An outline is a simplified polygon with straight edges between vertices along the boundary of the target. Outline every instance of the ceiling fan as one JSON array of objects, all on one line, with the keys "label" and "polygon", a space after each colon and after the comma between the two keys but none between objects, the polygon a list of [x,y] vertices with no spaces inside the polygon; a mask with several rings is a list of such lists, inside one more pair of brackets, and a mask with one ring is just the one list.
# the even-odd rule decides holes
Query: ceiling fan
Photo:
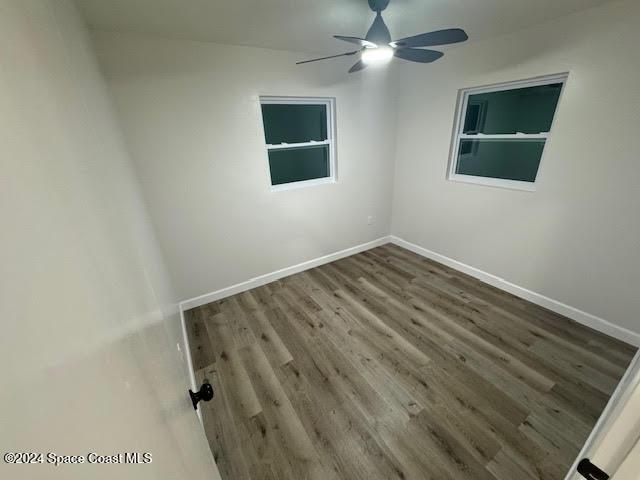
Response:
[{"label": "ceiling fan", "polygon": [[468,37],[465,31],[457,28],[441,30],[408,37],[393,41],[388,28],[382,17],[382,13],[387,7],[391,0],[368,0],[370,8],[376,13],[376,17],[365,38],[348,36],[334,35],[334,38],[353,44],[359,45],[359,49],[340,54],[303,61],[296,64],[304,64],[339,57],[360,54],[360,59],[350,68],[349,73],[357,72],[373,64],[386,63],[394,57],[409,61],[423,63],[430,63],[442,57],[443,53],[439,51],[420,48],[430,46],[442,45],[466,41]]}]

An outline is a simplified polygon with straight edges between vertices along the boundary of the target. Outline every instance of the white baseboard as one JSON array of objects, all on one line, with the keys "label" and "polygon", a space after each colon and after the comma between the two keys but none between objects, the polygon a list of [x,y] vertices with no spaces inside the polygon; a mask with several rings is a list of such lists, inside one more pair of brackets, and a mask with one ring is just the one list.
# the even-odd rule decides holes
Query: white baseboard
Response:
[{"label": "white baseboard", "polygon": [[222,299],[266,284],[291,275],[328,263],[389,243],[391,240],[391,236],[385,236],[372,241],[320,257],[292,266],[259,276],[237,284],[196,297],[180,302],[180,310],[184,311]]},{"label": "white baseboard", "polygon": [[362,252],[390,242],[425,257],[443,264],[474,277],[486,283],[574,320],[593,329],[630,344],[640,347],[640,334],[614,324],[604,319],[538,293],[516,285],[504,279],[476,268],[391,235],[379,238],[369,242],[259,276],[237,284],[180,302],[180,308],[181,312],[237,294],[294,274]]},{"label": "white baseboard", "polygon": [[419,246],[392,235],[389,240],[395,244],[417,254],[433,260],[474,277],[488,284],[548,309],[554,312],[569,318],[600,332],[640,348],[640,334],[614,324],[606,320],[563,303],[514,284],[504,279],[458,261]]}]

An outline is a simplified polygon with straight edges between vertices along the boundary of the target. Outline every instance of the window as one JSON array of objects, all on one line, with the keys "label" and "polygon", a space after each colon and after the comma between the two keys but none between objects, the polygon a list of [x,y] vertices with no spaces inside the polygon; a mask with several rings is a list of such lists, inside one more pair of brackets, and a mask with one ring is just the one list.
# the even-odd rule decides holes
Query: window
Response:
[{"label": "window", "polygon": [[335,181],[335,130],[334,99],[260,97],[272,190],[279,190],[331,182]]},{"label": "window", "polygon": [[508,83],[496,86],[465,89],[460,92],[448,176],[450,180],[527,190],[535,190],[535,184],[545,146],[548,139],[559,99],[567,76],[557,75],[534,80]]}]

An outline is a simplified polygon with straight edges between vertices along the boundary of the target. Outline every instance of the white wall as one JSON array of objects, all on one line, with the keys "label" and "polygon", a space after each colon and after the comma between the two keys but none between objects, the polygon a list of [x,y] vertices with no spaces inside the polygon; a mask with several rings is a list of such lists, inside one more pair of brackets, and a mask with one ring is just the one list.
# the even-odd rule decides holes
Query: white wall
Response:
[{"label": "white wall", "polygon": [[[389,70],[347,75],[354,58],[297,67],[295,61],[306,58],[305,54],[124,34],[93,32],[101,64],[116,99],[120,119],[143,186],[145,197],[180,298],[190,298],[387,235],[390,228],[390,219],[395,127],[395,101],[388,84]],[[337,98],[338,183],[280,192],[271,192],[258,95],[320,96]],[[374,225],[366,225],[370,214],[375,220]]]},{"label": "white wall", "polygon": [[15,479],[109,479],[216,478],[217,472],[204,435],[186,395],[188,374],[175,346],[181,339],[173,292],[136,184],[84,26],[67,0],[0,0],[0,217],[3,223],[0,238],[0,316],[3,330],[0,339],[0,452],[54,452],[61,455],[112,454],[129,451],[152,452],[154,462],[148,465],[92,466],[8,465],[0,460],[0,478]]},{"label": "white wall", "polygon": [[[418,65],[402,65],[400,73],[396,164],[392,233],[401,238],[607,320],[632,331],[640,332],[640,164],[638,158],[638,137],[640,121],[640,2],[625,0],[568,16],[510,35],[451,49],[443,59],[429,68]],[[552,139],[548,142],[535,193],[509,190],[447,181],[446,172],[458,89],[569,71],[570,75],[557,112]]]},{"label": "white wall", "polygon": [[[640,332],[638,286],[640,282],[638,169],[636,150],[640,70],[637,55],[639,8],[637,2],[623,0],[568,16],[505,37],[448,48],[445,58],[430,66],[394,62],[391,69],[350,76],[345,73],[353,59],[296,67],[293,62],[306,56],[294,53],[119,33],[93,32],[99,58],[116,100],[120,119],[139,174],[154,225],[180,298],[186,299],[392,233],[397,236],[585,312],[624,329]],[[449,182],[445,179],[456,97],[460,88],[568,71],[570,75],[534,193]],[[259,94],[336,96],[338,107],[338,184],[284,192],[270,193],[258,98]],[[365,223],[370,214],[377,220],[372,227]]]}]

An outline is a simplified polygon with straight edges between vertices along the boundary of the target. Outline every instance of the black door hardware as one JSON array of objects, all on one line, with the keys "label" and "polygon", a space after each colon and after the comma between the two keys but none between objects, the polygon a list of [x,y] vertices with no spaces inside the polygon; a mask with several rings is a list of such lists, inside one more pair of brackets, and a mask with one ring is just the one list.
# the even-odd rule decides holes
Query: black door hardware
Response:
[{"label": "black door hardware", "polygon": [[197,409],[197,405],[200,400],[209,401],[213,398],[214,394],[213,388],[208,380],[204,380],[204,382],[201,387],[199,391],[194,393],[191,389],[189,389],[189,394],[195,411]]},{"label": "black door hardware", "polygon": [[596,466],[588,459],[582,459],[578,465],[577,470],[583,477],[589,480],[607,480],[610,478],[609,475]]}]

